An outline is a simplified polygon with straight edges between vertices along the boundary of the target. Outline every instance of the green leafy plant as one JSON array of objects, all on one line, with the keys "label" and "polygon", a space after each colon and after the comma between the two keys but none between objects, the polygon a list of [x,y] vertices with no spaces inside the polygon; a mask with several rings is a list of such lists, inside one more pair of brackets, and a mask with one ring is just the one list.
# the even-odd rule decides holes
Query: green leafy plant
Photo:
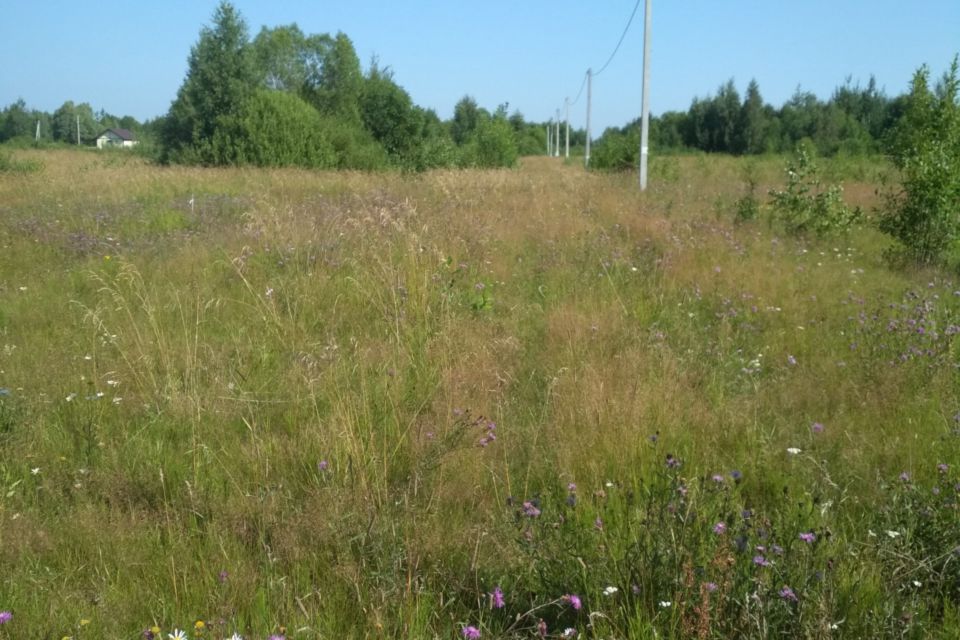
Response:
[{"label": "green leafy plant", "polygon": [[861,209],[851,208],[844,203],[842,197],[842,185],[823,185],[819,175],[819,170],[810,152],[804,144],[797,148],[794,158],[786,166],[787,182],[785,190],[771,190],[774,217],[784,225],[788,233],[799,234],[811,232],[821,235],[847,231],[861,219]]},{"label": "green leafy plant", "polygon": [[949,71],[934,92],[929,89],[929,69],[924,65],[914,75],[911,91],[906,99],[905,111],[891,139],[890,152],[902,178],[900,192],[888,193],[880,221],[880,229],[898,240],[906,257],[918,263],[927,264],[940,261],[948,251],[957,250],[960,239],[960,119],[958,60],[955,56]]}]

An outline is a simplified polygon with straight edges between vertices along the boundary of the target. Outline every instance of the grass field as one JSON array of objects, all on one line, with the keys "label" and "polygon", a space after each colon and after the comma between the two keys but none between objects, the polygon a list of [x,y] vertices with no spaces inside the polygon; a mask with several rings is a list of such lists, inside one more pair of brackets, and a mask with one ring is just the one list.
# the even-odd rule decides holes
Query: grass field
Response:
[{"label": "grass field", "polygon": [[[755,161],[703,156],[654,158],[647,194],[637,192],[634,175],[597,175],[545,158],[526,158],[518,170],[374,174],[158,167],[119,153],[17,151],[13,158],[28,169],[0,173],[0,606],[11,613],[0,638],[138,638],[184,630],[193,638],[455,638],[468,637],[695,638],[954,638],[960,636],[960,285],[955,273],[893,270],[882,259],[887,240],[869,226],[825,239],[786,236],[765,219],[734,223],[747,171],[758,181],[758,195],[783,184],[781,157]],[[888,167],[877,161],[832,161],[824,174],[845,184],[847,201],[869,212]]]}]

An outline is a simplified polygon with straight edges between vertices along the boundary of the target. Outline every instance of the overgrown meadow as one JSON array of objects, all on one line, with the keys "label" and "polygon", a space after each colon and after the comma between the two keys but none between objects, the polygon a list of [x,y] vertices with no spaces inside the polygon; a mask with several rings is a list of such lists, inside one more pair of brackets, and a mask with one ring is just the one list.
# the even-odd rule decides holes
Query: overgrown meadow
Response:
[{"label": "overgrown meadow", "polygon": [[[769,220],[768,190],[785,188],[784,159],[743,160],[702,156],[654,158],[647,194],[638,193],[634,174],[602,175],[544,158],[527,158],[517,170],[436,171],[417,175],[158,167],[122,153],[18,151],[0,175],[0,638],[392,638],[953,638],[960,634],[960,278],[950,271],[893,269],[882,257],[888,241],[870,225],[878,185],[896,176],[880,161],[831,160],[822,169],[864,217],[847,235],[793,235]],[[741,215],[747,187],[757,195],[749,216]]]}]

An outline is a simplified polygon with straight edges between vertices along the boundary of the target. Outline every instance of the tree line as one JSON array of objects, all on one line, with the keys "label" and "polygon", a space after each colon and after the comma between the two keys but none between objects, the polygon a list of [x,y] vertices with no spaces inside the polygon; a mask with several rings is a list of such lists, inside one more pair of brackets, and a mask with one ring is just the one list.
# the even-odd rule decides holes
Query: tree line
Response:
[{"label": "tree line", "polygon": [[[732,79],[721,85],[714,95],[694,99],[687,111],[669,111],[650,119],[650,146],[662,152],[698,151],[739,155],[792,152],[801,144],[821,155],[882,153],[888,138],[904,112],[907,96],[888,97],[872,76],[864,87],[849,80],[836,89],[828,100],[820,100],[813,93],[799,89],[779,109],[763,101],[758,82],[751,80],[742,99]],[[598,141],[591,162],[596,168],[624,168],[636,165],[639,145],[639,118],[622,127],[607,129]]]}]

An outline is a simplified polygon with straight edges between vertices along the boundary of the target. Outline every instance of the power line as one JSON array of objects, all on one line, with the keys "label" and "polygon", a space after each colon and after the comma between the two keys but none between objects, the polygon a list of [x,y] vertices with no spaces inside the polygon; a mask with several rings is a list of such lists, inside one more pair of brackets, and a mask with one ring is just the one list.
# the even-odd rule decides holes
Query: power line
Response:
[{"label": "power line", "polygon": [[581,96],[587,80],[587,74],[585,73],[581,86],[578,92],[576,97],[568,104],[573,107],[577,102]]},{"label": "power line", "polygon": [[632,13],[616,46],[605,64],[596,72],[592,75],[595,77],[601,74],[608,66],[612,61],[617,53],[630,27],[640,5],[641,1],[637,0]]}]

